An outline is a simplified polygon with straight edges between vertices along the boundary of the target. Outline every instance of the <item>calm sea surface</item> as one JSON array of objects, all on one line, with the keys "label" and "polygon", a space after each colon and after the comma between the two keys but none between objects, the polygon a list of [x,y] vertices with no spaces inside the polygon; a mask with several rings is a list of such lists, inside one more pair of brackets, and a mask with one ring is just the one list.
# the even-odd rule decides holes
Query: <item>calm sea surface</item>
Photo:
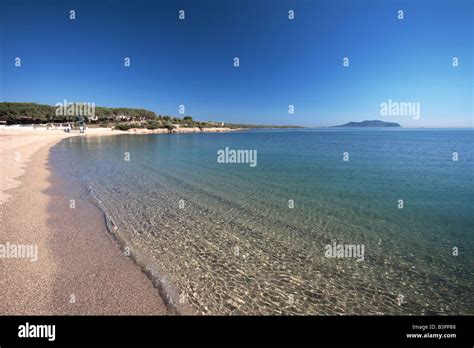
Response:
[{"label": "calm sea surface", "polygon": [[[86,192],[100,200],[118,227],[113,233],[127,246],[138,261],[155,279],[159,279],[170,303],[183,313],[232,314],[474,314],[474,159],[473,130],[305,129],[301,130],[269,130],[208,134],[79,137],[66,139],[52,149],[51,163],[66,174],[79,179]],[[217,151],[225,148],[257,150],[257,165],[217,163]],[[334,244],[363,246],[363,261],[353,257],[327,258],[326,247]],[[453,152],[458,152],[458,161],[453,161]],[[342,160],[346,151],[349,161]]]}]

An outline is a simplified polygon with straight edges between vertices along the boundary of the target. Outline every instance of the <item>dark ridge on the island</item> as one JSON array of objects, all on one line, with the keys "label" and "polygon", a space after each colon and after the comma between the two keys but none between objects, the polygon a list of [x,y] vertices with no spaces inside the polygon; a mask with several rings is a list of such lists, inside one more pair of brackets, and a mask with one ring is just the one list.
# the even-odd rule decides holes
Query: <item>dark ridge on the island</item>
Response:
[{"label": "dark ridge on the island", "polygon": [[349,122],[345,124],[336,126],[333,127],[400,127],[402,126],[398,123],[392,122],[386,122],[378,120],[364,120],[366,121],[358,122]]}]

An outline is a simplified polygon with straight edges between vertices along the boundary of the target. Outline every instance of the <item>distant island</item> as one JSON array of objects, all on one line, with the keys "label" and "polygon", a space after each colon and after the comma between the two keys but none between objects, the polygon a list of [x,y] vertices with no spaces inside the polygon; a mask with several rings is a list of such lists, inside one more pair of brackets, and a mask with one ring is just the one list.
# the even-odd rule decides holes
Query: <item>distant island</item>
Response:
[{"label": "distant island", "polygon": [[401,127],[401,125],[397,123],[393,122],[386,122],[378,120],[364,120],[366,121],[358,122],[349,122],[345,124],[336,126],[333,127]]}]

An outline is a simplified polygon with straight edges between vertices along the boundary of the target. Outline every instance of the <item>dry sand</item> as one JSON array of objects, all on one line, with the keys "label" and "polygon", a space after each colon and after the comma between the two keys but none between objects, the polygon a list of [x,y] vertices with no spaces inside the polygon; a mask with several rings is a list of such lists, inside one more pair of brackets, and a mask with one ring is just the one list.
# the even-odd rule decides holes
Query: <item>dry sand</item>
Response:
[{"label": "dry sand", "polygon": [[[20,182],[16,179],[24,173],[24,169],[31,156],[42,147],[47,146],[51,147],[65,137],[76,136],[84,136],[78,132],[66,133],[60,130],[47,130],[43,128],[35,130],[28,129],[24,130],[20,129],[0,129],[0,205],[6,202],[10,196],[6,191],[15,187],[19,186]],[[98,135],[127,134],[127,132],[117,131],[113,131],[109,128],[88,129],[85,136]]]},{"label": "dry sand", "polygon": [[[0,130],[0,243],[33,244],[38,245],[38,259],[35,263],[25,258],[0,258],[0,314],[44,315],[55,314],[170,314],[157,290],[139,268],[123,254],[106,230],[102,215],[92,204],[80,199],[81,189],[73,185],[66,190],[61,179],[52,172],[48,166],[49,149],[66,136],[78,136],[77,133],[66,134],[60,131],[22,131]],[[110,130],[88,131],[88,137],[93,134],[102,135],[124,133]],[[75,209],[70,208],[71,198],[77,203]]]}]

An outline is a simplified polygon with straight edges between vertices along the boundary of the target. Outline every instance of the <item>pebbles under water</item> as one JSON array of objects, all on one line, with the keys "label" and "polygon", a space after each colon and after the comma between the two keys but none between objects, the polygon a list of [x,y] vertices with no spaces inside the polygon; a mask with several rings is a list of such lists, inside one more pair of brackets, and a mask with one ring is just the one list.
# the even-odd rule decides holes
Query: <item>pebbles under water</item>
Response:
[{"label": "pebbles under water", "polygon": [[[83,181],[85,192],[91,187],[118,227],[113,233],[126,245],[151,276],[160,282],[171,303],[182,313],[232,314],[474,314],[474,261],[471,255],[474,250],[473,173],[472,130],[308,130],[255,131],[219,134],[158,135],[67,138],[52,149],[52,161]],[[257,150],[259,165],[217,163],[217,151],[225,148]],[[325,256],[325,246],[334,242],[338,244],[364,245],[364,260],[359,262],[354,258],[329,258]],[[460,161],[452,162],[453,150],[459,153]],[[348,152],[350,161],[343,161],[343,152]],[[453,247],[459,248],[459,256],[453,256]],[[403,209],[399,209],[399,199],[403,200]],[[124,161],[126,151],[131,161]]]}]

